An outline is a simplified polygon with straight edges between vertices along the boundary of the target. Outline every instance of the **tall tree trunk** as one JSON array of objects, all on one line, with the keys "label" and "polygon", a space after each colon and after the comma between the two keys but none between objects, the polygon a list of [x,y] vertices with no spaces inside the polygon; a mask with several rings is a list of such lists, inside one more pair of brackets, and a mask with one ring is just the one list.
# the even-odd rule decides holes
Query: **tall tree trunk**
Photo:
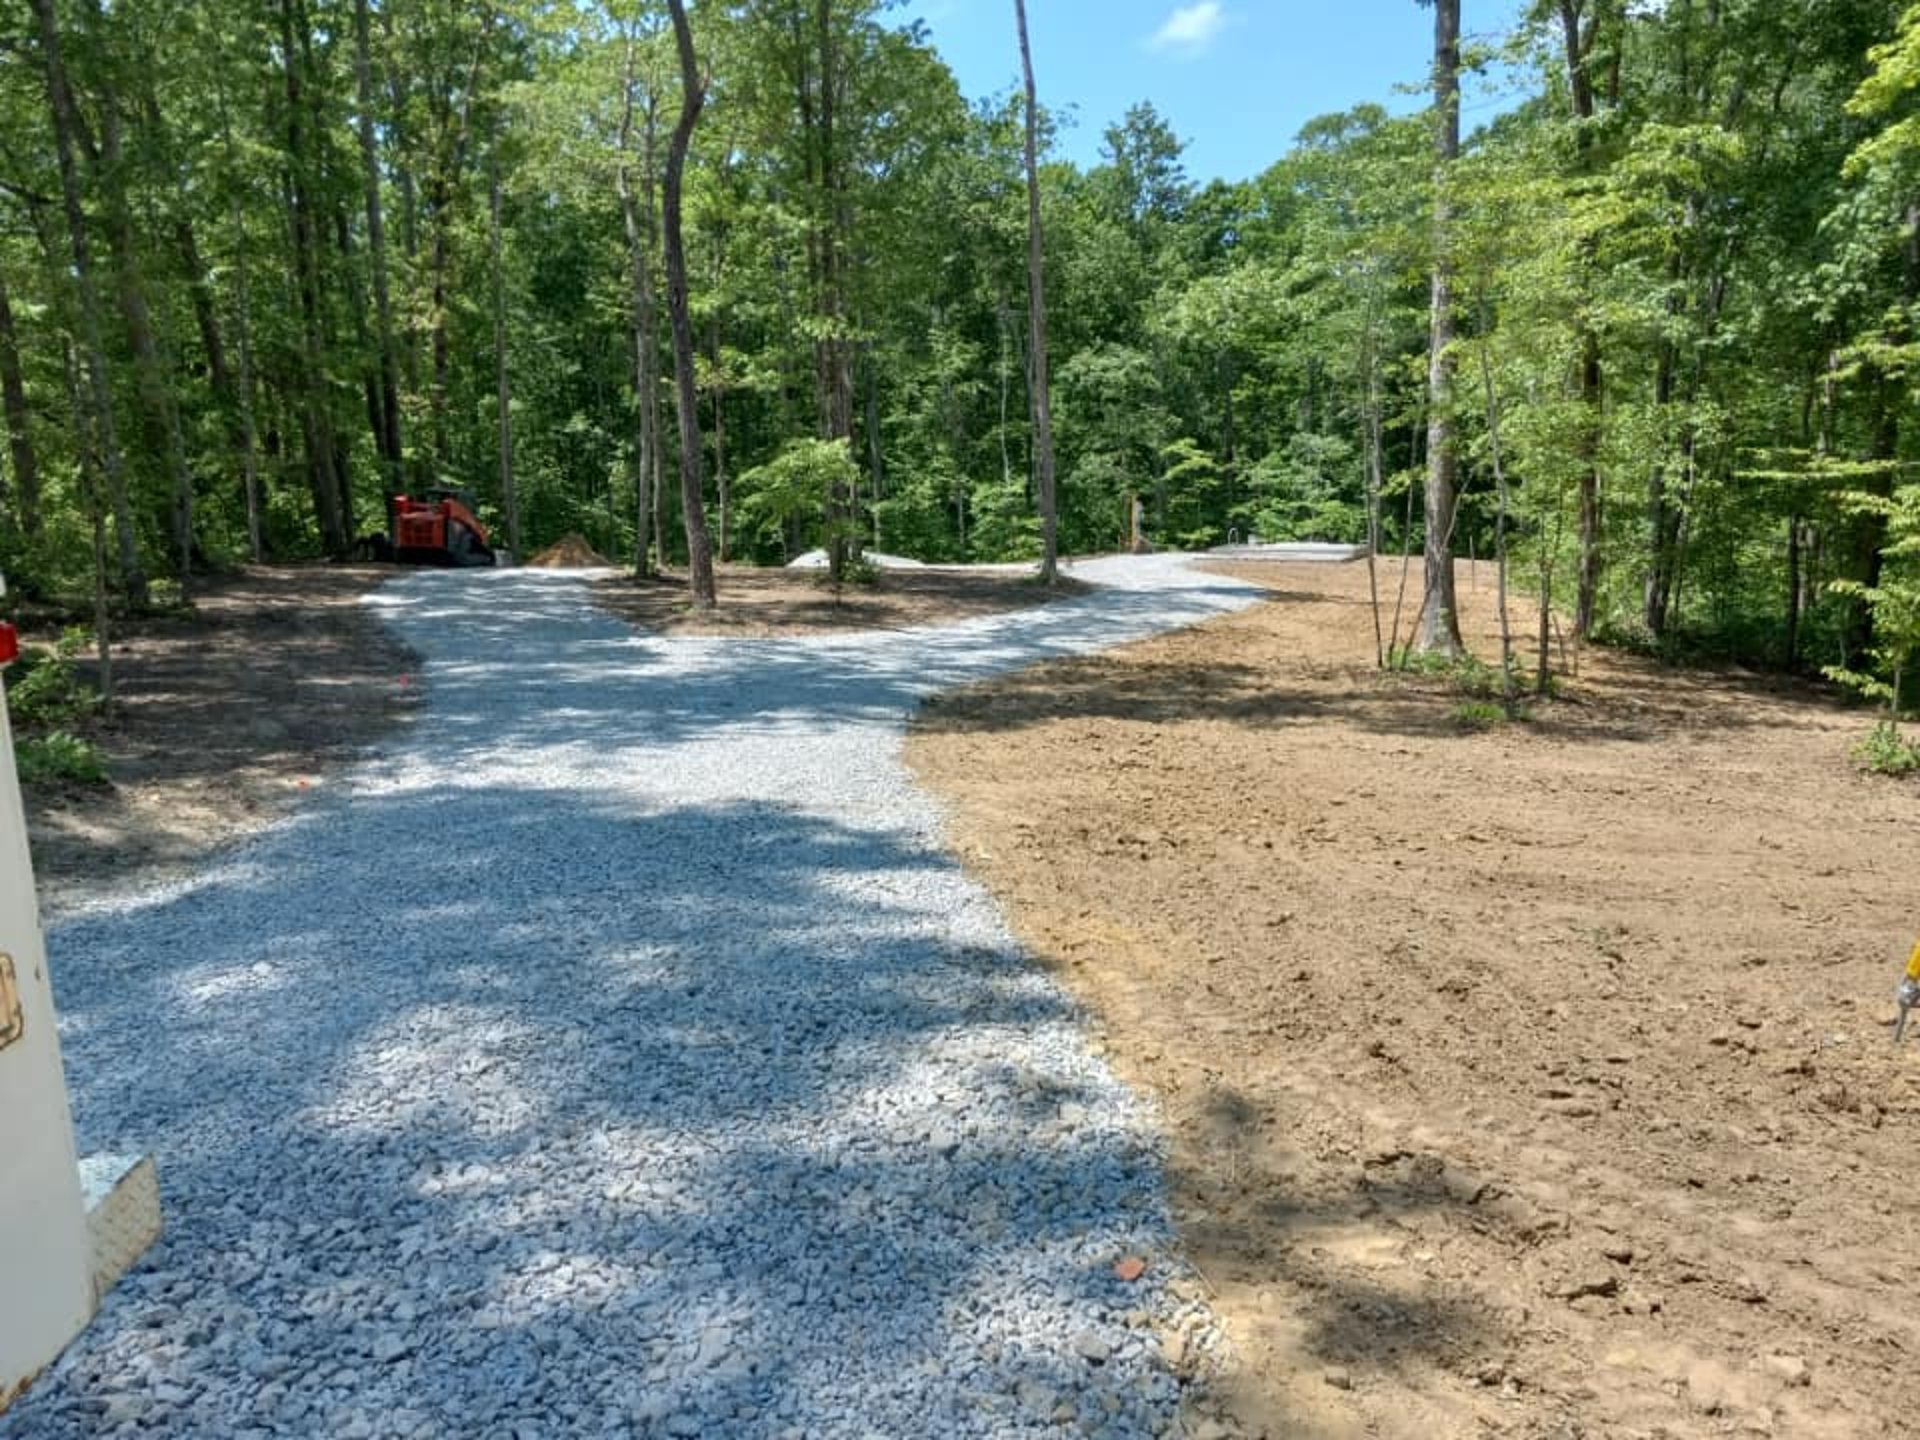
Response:
[{"label": "tall tree trunk", "polygon": [[705,102],[706,82],[700,73],[683,0],[669,0],[682,81],[682,110],[670,139],[663,186],[664,228],[669,311],[675,360],[676,406],[678,414],[683,521],[688,550],[690,591],[695,609],[712,609],[716,603],[713,557],[705,518],[702,473],[702,452],[682,213],[683,177],[690,141]]},{"label": "tall tree trunk", "polygon": [[1789,671],[1797,669],[1800,659],[1800,637],[1803,582],[1803,549],[1802,518],[1796,510],[1788,519],[1787,580],[1787,605],[1785,621],[1784,664]]},{"label": "tall tree trunk", "polygon": [[[1503,702],[1510,717],[1517,711],[1517,699],[1513,655],[1513,637],[1509,605],[1508,531],[1510,508],[1510,490],[1500,447],[1501,411],[1490,359],[1484,341],[1480,348],[1480,364],[1486,407],[1486,423],[1491,463],[1497,487],[1496,553],[1497,567],[1497,606],[1501,640],[1501,669]],[[1482,329],[1490,332],[1490,323]]]},{"label": "tall tree trunk", "polygon": [[215,87],[224,151],[230,172],[230,219],[234,240],[234,283],[237,357],[236,398],[243,467],[243,497],[251,561],[259,565],[264,559],[264,506],[259,469],[252,342],[251,285],[243,203],[238,178],[235,146],[224,88]]},{"label": "tall tree trunk", "polygon": [[497,134],[489,165],[490,244],[494,295],[494,317],[500,489],[508,536],[508,548],[516,560],[523,555],[520,516],[515,479],[507,316],[507,294],[503,254],[502,195]]},{"label": "tall tree trunk", "polygon": [[89,520],[97,684],[103,708],[111,711],[114,695],[114,673],[112,659],[108,537],[108,502],[102,481],[104,466],[93,449],[102,436],[100,430],[85,423],[90,406],[74,344],[68,339],[62,346],[66,382],[74,415],[80,421],[79,452],[82,497]]},{"label": "tall tree trunk", "polygon": [[[650,572],[657,413],[654,374],[656,347],[649,236],[643,223],[631,171],[635,71],[635,36],[631,27],[626,31],[623,71],[623,99],[615,179],[628,249],[631,316],[634,348],[636,423],[635,448],[635,574],[643,576]],[[649,111],[655,103],[650,91],[648,101]]]},{"label": "tall tree trunk", "polygon": [[[174,243],[183,271],[205,362],[209,384],[228,431],[229,441],[236,456],[242,451],[243,439],[237,413],[237,399],[218,308],[191,214],[177,210],[172,221]],[[150,71],[142,71],[137,82],[141,112],[150,143],[157,147],[162,173],[171,176],[181,172],[170,129],[161,108]]]},{"label": "tall tree trunk", "polygon": [[1460,0],[1435,0],[1435,35],[1433,81],[1435,118],[1434,251],[1431,296],[1428,463],[1425,511],[1424,591],[1419,650],[1454,657],[1464,652],[1458,622],[1452,541],[1456,515],[1457,458],[1455,452],[1452,410],[1456,361],[1451,349],[1454,336],[1450,172],[1459,152],[1459,52]]},{"label": "tall tree trunk", "polygon": [[[394,181],[398,191],[401,249],[405,259],[403,274],[409,284],[417,283],[419,252],[419,188],[416,180],[406,115],[411,84],[394,55],[393,6],[382,4],[379,15],[390,58],[383,70],[388,104],[387,137]],[[404,395],[418,398],[421,388],[421,328],[415,319],[407,317],[396,340]],[[401,435],[404,479],[404,430]],[[424,465],[424,457],[418,457],[416,467]]]},{"label": "tall tree trunk", "polygon": [[[817,0],[813,8],[815,83],[810,92],[803,65],[800,83],[802,130],[809,138],[809,178],[814,188],[812,235],[815,310],[820,328],[815,355],[822,439],[852,441],[854,396],[845,273],[851,214],[844,195],[837,129],[842,65],[831,0]],[[836,586],[843,580],[851,553],[857,494],[844,483],[838,481],[827,501],[829,573]]]},{"label": "tall tree trunk", "polygon": [[432,98],[437,119],[434,137],[434,162],[428,177],[427,196],[432,234],[429,258],[431,281],[431,380],[429,396],[435,471],[445,475],[454,467],[448,426],[451,382],[452,350],[449,326],[453,255],[453,207],[466,172],[473,127],[473,107],[496,16],[491,4],[482,8],[482,20],[463,77],[447,79],[449,87],[457,84],[458,104],[450,93],[436,93]]},{"label": "tall tree trunk", "polygon": [[337,200],[333,212],[336,250],[340,260],[340,274],[346,290],[348,314],[352,317],[353,341],[352,353],[362,362],[361,385],[370,436],[374,437],[376,452],[381,448],[381,438],[386,428],[385,401],[377,359],[367,324],[367,299],[362,278],[355,260],[350,217],[344,200]]},{"label": "tall tree trunk", "polygon": [[[1870,458],[1885,465],[1856,483],[1858,488],[1883,499],[1891,497],[1898,481],[1901,417],[1909,401],[1904,385],[1884,367],[1875,365],[1868,376],[1874,385],[1876,412]],[[1853,574],[1865,587],[1877,587],[1882,580],[1890,525],[1886,513],[1870,511],[1855,518],[1852,525]],[[1856,596],[1851,604],[1844,632],[1845,662],[1849,667],[1864,667],[1877,639],[1873,609]],[[1910,306],[1920,299],[1920,200],[1906,206],[1902,297]],[[1911,344],[1911,333],[1898,311],[1881,338],[1892,349]]]},{"label": "tall tree trunk", "polygon": [[381,177],[373,113],[368,0],[355,0],[355,65],[358,134],[365,192],[364,204],[368,235],[368,263],[374,300],[376,339],[378,355],[381,427],[375,438],[383,469],[383,487],[390,500],[403,486],[403,450],[398,368],[393,331],[390,280],[387,261]]},{"label": "tall tree trunk", "polygon": [[297,44],[296,31],[304,31],[304,9],[296,20],[296,0],[280,0],[279,14],[287,119],[289,221],[293,246],[294,281],[300,310],[302,409],[300,419],[307,474],[323,549],[330,555],[344,554],[350,542],[336,473],[328,362],[322,327],[318,243],[310,188],[311,179],[307,140],[304,58],[308,50],[303,33]]},{"label": "tall tree trunk", "polygon": [[[725,436],[725,400],[727,388],[722,367],[722,348],[719,316],[716,310],[710,320],[710,345],[713,370],[713,429],[714,463],[718,516],[718,560],[724,565],[730,558],[731,526],[730,479],[728,475]],[[718,289],[718,242],[716,242],[715,282]]]},{"label": "tall tree trunk", "polygon": [[659,245],[659,222],[656,197],[658,124],[659,108],[650,82],[643,134],[641,215],[648,265],[643,272],[647,387],[643,404],[648,432],[648,484],[653,510],[651,521],[659,563],[663,568],[668,564],[667,495],[664,479],[664,449],[661,438],[658,365],[659,349],[659,309],[651,259]]},{"label": "tall tree trunk", "polygon": [[[75,152],[80,125],[63,58],[59,27],[51,0],[30,0],[40,38],[72,264],[70,275],[80,329],[92,443],[104,492],[97,508],[101,513],[112,509],[121,583],[129,600],[138,607],[148,601],[148,582],[139,558],[104,349],[92,255]],[[110,693],[110,667],[104,626],[99,631],[104,688]]]},{"label": "tall tree trunk", "polygon": [[1054,444],[1052,428],[1044,268],[1044,243],[1037,158],[1037,99],[1024,0],[1015,1],[1025,100],[1024,153],[1028,222],[1028,249],[1027,260],[1030,316],[1029,391],[1034,433],[1035,486],[1041,520],[1043,551],[1040,576],[1049,587],[1058,581],[1058,532]]},{"label": "tall tree trunk", "polygon": [[[1580,353],[1578,381],[1583,414],[1577,444],[1580,467],[1578,478],[1578,558],[1574,633],[1583,640],[1591,633],[1596,617],[1601,560],[1601,481],[1598,463],[1601,437],[1603,372],[1599,339],[1590,316],[1583,310],[1574,318]],[[1565,59],[1575,123],[1578,164],[1582,174],[1592,168],[1592,124],[1597,112],[1591,64],[1600,27],[1599,0],[1594,0],[1594,13],[1588,15],[1589,0],[1559,0]],[[1580,280],[1582,305],[1590,300],[1591,273],[1595,262],[1593,242],[1587,238],[1580,246]]]},{"label": "tall tree trunk", "polygon": [[1389,661],[1383,628],[1378,573],[1378,556],[1382,541],[1383,425],[1379,367],[1375,334],[1375,298],[1370,280],[1363,325],[1360,362],[1366,471],[1365,475],[1368,549],[1367,560],[1370,605],[1376,646],[1376,667],[1384,669]]},{"label": "tall tree trunk", "polygon": [[[126,159],[123,141],[124,118],[118,88],[110,81],[101,82],[101,130],[98,163],[108,234],[115,261],[116,294],[133,357],[146,447],[160,456],[171,499],[171,526],[178,579],[184,587],[192,571],[195,492],[167,361],[163,358],[147,298],[133,216],[126,189]],[[87,15],[96,43],[105,24],[95,0],[90,0]]]},{"label": "tall tree trunk", "polygon": [[0,273],[0,413],[4,414],[8,435],[8,449],[12,470],[11,521],[24,536],[33,537],[40,533],[40,486],[38,458],[31,431],[31,415],[26,393],[14,317],[4,275]]},{"label": "tall tree trunk", "polygon": [[869,504],[871,513],[873,544],[877,550],[881,542],[881,515],[880,504],[886,493],[886,465],[880,407],[880,392],[879,365],[873,344],[869,342],[863,346],[865,384],[861,387],[864,397],[864,428],[867,442],[869,479]]}]

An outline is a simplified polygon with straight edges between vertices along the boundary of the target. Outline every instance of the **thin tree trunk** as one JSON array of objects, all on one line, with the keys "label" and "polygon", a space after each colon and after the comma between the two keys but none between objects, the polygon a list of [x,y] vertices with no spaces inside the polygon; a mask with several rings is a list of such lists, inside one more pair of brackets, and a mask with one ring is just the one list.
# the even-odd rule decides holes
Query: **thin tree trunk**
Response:
[{"label": "thin tree trunk", "polygon": [[656,195],[658,123],[658,103],[650,83],[642,136],[643,146],[641,213],[647,264],[641,275],[644,291],[644,345],[647,370],[643,407],[648,433],[648,482],[653,510],[651,524],[661,568],[668,564],[664,454],[661,437],[658,364],[659,354],[659,308],[652,267],[652,256],[658,251],[659,235]]},{"label": "thin tree trunk", "polygon": [[1564,494],[1556,489],[1553,531],[1551,537],[1543,536],[1540,548],[1537,623],[1537,663],[1535,681],[1535,694],[1544,699],[1551,693],[1552,604],[1554,561],[1563,537]]},{"label": "thin tree trunk", "polygon": [[382,463],[385,493],[391,499],[403,486],[403,446],[398,371],[393,332],[390,280],[387,261],[381,179],[373,113],[368,0],[355,0],[355,65],[358,134],[365,189],[364,205],[368,231],[368,262],[374,299],[376,342],[378,353],[381,427],[375,438]]},{"label": "thin tree trunk", "polygon": [[869,454],[870,497],[873,543],[877,550],[881,543],[881,517],[880,504],[885,494],[886,471],[880,412],[879,367],[872,342],[865,345],[865,427]]},{"label": "thin tree trunk", "polygon": [[[1409,481],[1404,511],[1400,575],[1393,612],[1389,625],[1387,639],[1387,659],[1390,667],[1402,668],[1405,656],[1395,659],[1401,648],[1399,626],[1403,613],[1410,572],[1416,487]],[[1410,470],[1418,461],[1418,446],[1423,432],[1417,429],[1409,441]]]},{"label": "thin tree trunk", "polygon": [[[418,187],[410,154],[410,138],[405,124],[410,82],[397,63],[390,61],[385,70],[385,88],[388,100],[387,135],[393,177],[398,191],[401,247],[405,260],[403,272],[409,285],[417,283],[419,251]],[[401,379],[405,395],[417,398],[421,385],[421,331],[416,319],[405,319],[395,341],[400,351]],[[379,11],[383,32],[389,43],[389,56],[393,54],[393,6],[384,4]],[[401,433],[404,480],[405,432]]]},{"label": "thin tree trunk", "polygon": [[11,520],[22,534],[31,538],[41,532],[39,462],[31,431],[31,417],[24,381],[14,317],[4,275],[0,275],[0,412],[4,413],[8,436],[8,450],[12,468]]},{"label": "thin tree trunk", "polygon": [[114,696],[114,673],[112,661],[110,596],[109,589],[108,506],[101,479],[104,466],[92,450],[99,437],[98,429],[84,424],[89,405],[73,343],[69,341],[62,345],[65,374],[74,415],[82,420],[79,440],[81,489],[89,523],[97,685],[103,710],[111,712]]},{"label": "thin tree trunk", "polygon": [[[108,377],[90,243],[75,152],[79,123],[63,60],[60,34],[52,0],[30,0],[39,31],[72,264],[71,278],[81,335],[87,396],[98,470],[106,490],[100,508],[111,507],[115,526],[121,582],[131,603],[144,607],[148,598],[147,580],[139,558]],[[111,696],[111,674],[105,626],[98,630],[104,693]]]},{"label": "thin tree trunk", "polygon": [[1459,151],[1459,56],[1460,0],[1436,0],[1433,84],[1435,115],[1434,234],[1429,371],[1429,425],[1424,557],[1424,590],[1419,649],[1455,657],[1465,650],[1459,632],[1452,539],[1456,516],[1457,458],[1455,454],[1452,409],[1456,361],[1451,349],[1454,337],[1450,173]]},{"label": "thin tree trunk", "polygon": [[258,443],[254,399],[255,392],[252,347],[251,289],[245,226],[245,211],[238,182],[236,155],[224,88],[215,87],[226,160],[230,171],[231,200],[230,217],[234,239],[234,286],[237,315],[237,358],[236,397],[243,466],[243,493],[250,558],[256,565],[264,561],[263,506],[258,460]]},{"label": "thin tree trunk", "polygon": [[326,349],[322,331],[318,246],[309,186],[305,86],[302,74],[307,45],[296,43],[295,0],[280,0],[279,13],[287,111],[288,199],[296,289],[299,297],[301,332],[302,438],[308,476],[323,548],[331,555],[343,554],[348,547],[347,518],[343,513],[336,472]]},{"label": "thin tree trunk", "polygon": [[[818,72],[817,108],[807,105],[803,84],[802,127],[813,135],[817,152],[815,238],[816,311],[823,330],[816,351],[823,439],[852,441],[853,393],[844,273],[852,217],[845,200],[837,134],[841,56],[835,39],[832,0],[818,0],[814,13]],[[828,499],[829,574],[836,587],[844,580],[850,554],[857,493],[838,481]]]},{"label": "thin tree trunk", "polygon": [[[146,447],[159,454],[171,494],[171,524],[178,580],[184,590],[192,571],[195,491],[167,363],[163,357],[147,300],[131,209],[126,192],[126,160],[123,143],[123,115],[119,90],[109,79],[100,84],[101,136],[96,166],[101,183],[108,234],[115,261],[116,293],[133,358]],[[85,15],[97,45],[105,24],[96,0],[89,0]]]},{"label": "thin tree trunk", "polygon": [[1586,414],[1579,443],[1581,464],[1578,478],[1579,548],[1575,623],[1575,634],[1583,640],[1590,635],[1596,621],[1601,567],[1602,498],[1598,461],[1603,380],[1598,337],[1583,323],[1580,386],[1581,402]]},{"label": "thin tree trunk", "polygon": [[[1599,339],[1590,318],[1583,312],[1575,320],[1580,349],[1579,380],[1583,418],[1577,443],[1580,465],[1578,480],[1579,546],[1574,629],[1580,639],[1589,636],[1596,617],[1601,559],[1601,483],[1598,463],[1600,440],[1603,375]],[[1592,124],[1597,112],[1590,64],[1599,30],[1600,15],[1586,16],[1587,0],[1559,0],[1566,66],[1575,121],[1578,162],[1583,174],[1591,167]],[[1592,240],[1584,240],[1580,252],[1580,282],[1585,302],[1594,260]]]},{"label": "thin tree trunk", "polygon": [[1388,660],[1383,630],[1377,560],[1382,535],[1381,502],[1383,479],[1381,402],[1379,391],[1378,363],[1375,355],[1373,297],[1369,292],[1362,357],[1364,375],[1366,460],[1367,560],[1370,604],[1376,647],[1376,667],[1384,669]]},{"label": "thin tree trunk", "polygon": [[615,178],[628,248],[635,368],[636,429],[634,470],[636,535],[634,573],[640,577],[650,573],[653,459],[655,437],[652,422],[653,366],[651,280],[649,276],[650,254],[633,185],[629,161],[632,136],[635,38],[631,27],[626,31],[623,73],[623,100]]},{"label": "thin tree trunk", "polygon": [[521,521],[515,481],[507,311],[507,295],[503,253],[502,214],[502,192],[497,141],[490,156],[489,181],[490,244],[494,295],[494,316],[500,488],[508,535],[508,549],[516,561],[523,555]]},{"label": "thin tree trunk", "polygon": [[1513,666],[1513,643],[1509,608],[1508,555],[1507,543],[1510,494],[1500,446],[1500,406],[1485,341],[1480,345],[1480,362],[1486,405],[1486,421],[1491,463],[1497,487],[1498,505],[1496,527],[1497,601],[1501,638],[1501,666],[1503,703],[1511,717],[1516,706],[1516,690]]},{"label": "thin tree trunk", "polygon": [[[1666,633],[1672,589],[1674,518],[1667,473],[1668,459],[1664,435],[1647,484],[1648,555],[1643,594],[1643,620],[1650,634],[1657,639]],[[1655,410],[1664,425],[1672,410],[1676,386],[1677,358],[1672,340],[1662,339],[1657,354],[1653,398]],[[1576,633],[1585,635],[1576,614]],[[1677,315],[1677,307],[1669,305],[1669,317]],[[1678,274],[1669,277],[1677,286]]]},{"label": "thin tree trunk", "polygon": [[[353,327],[352,353],[362,361],[361,388],[370,433],[378,451],[386,428],[385,401],[377,360],[367,325],[367,298],[354,254],[350,217],[344,200],[336,200],[333,212],[335,243],[340,262],[339,271],[346,290],[347,308]],[[343,511],[351,512],[350,500],[343,500]]]},{"label": "thin tree trunk", "polygon": [[[714,378],[713,393],[714,461],[718,511],[718,559],[723,565],[730,559],[731,523],[730,479],[727,468],[725,436],[725,407],[726,386],[722,366],[722,349],[719,317],[716,311],[710,320],[710,343]],[[718,287],[718,246],[716,242],[716,291]]]},{"label": "thin tree trunk", "polygon": [[453,261],[453,206],[466,170],[471,141],[473,108],[483,62],[488,54],[495,13],[491,5],[483,7],[481,24],[464,76],[460,78],[458,105],[450,115],[439,112],[453,97],[440,94],[436,108],[440,123],[435,137],[435,163],[428,177],[428,198],[432,231],[430,256],[431,290],[431,348],[432,372],[430,398],[435,468],[445,474],[453,462],[448,426],[452,359],[449,325],[451,272]]},{"label": "thin tree trunk", "polygon": [[1803,562],[1802,517],[1796,512],[1790,516],[1788,523],[1788,589],[1785,629],[1785,666],[1789,671],[1797,668],[1799,660]]},{"label": "thin tree trunk", "polygon": [[1030,405],[1034,427],[1035,479],[1042,529],[1043,552],[1040,577],[1049,587],[1057,582],[1058,534],[1054,445],[1051,414],[1048,341],[1044,277],[1044,244],[1037,159],[1037,101],[1024,0],[1015,1],[1025,100],[1024,152],[1028,223],[1028,275],[1030,310]]},{"label": "thin tree trunk", "polygon": [[705,102],[706,82],[700,73],[683,0],[669,0],[682,81],[682,110],[670,139],[663,186],[665,252],[669,311],[675,359],[676,407],[678,411],[683,522],[688,550],[689,584],[695,609],[712,609],[716,603],[712,550],[705,519],[702,473],[702,451],[682,215],[683,176],[691,138]]},{"label": "thin tree trunk", "polygon": [[1011,452],[1008,433],[1010,400],[1010,373],[1009,354],[1011,318],[1008,306],[1003,302],[995,308],[1000,344],[998,372],[998,397],[999,419],[997,433],[1001,464],[1003,486],[1010,488],[1012,476]]}]

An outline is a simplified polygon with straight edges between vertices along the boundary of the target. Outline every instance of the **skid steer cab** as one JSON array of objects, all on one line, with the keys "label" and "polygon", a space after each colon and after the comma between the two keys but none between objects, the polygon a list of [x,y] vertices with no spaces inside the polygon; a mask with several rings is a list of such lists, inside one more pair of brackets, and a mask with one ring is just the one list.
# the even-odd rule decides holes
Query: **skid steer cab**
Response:
[{"label": "skid steer cab", "polygon": [[392,557],[397,563],[456,567],[496,565],[496,556],[487,531],[475,515],[475,500],[469,492],[435,487],[419,497],[400,495],[392,500],[391,529]]}]

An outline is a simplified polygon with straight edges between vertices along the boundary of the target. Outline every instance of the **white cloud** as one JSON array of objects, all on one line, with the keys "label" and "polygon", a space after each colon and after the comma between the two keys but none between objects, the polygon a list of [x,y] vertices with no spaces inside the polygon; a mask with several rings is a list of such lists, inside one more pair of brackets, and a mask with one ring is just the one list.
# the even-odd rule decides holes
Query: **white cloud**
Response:
[{"label": "white cloud", "polygon": [[1148,48],[1194,58],[1204,54],[1225,27],[1228,18],[1222,5],[1216,0],[1200,0],[1196,3],[1176,8],[1147,42]]}]

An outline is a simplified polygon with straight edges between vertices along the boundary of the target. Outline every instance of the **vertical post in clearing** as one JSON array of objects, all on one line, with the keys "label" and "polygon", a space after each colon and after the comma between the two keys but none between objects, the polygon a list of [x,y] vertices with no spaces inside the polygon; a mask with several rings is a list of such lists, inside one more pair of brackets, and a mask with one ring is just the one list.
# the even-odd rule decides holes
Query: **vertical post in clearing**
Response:
[{"label": "vertical post in clearing", "polygon": [[8,1297],[0,1309],[0,1406],[51,1360],[90,1317],[93,1307],[86,1221],[27,844],[24,816],[14,768],[12,735],[5,705],[0,703],[0,1291]]},{"label": "vertical post in clearing", "polygon": [[[0,1298],[0,1411],[8,1405],[90,1320],[102,1294],[158,1234],[158,1188],[148,1160],[76,1156],[9,718],[0,699]],[[0,653],[10,657],[18,642],[10,626],[0,627]]]}]

